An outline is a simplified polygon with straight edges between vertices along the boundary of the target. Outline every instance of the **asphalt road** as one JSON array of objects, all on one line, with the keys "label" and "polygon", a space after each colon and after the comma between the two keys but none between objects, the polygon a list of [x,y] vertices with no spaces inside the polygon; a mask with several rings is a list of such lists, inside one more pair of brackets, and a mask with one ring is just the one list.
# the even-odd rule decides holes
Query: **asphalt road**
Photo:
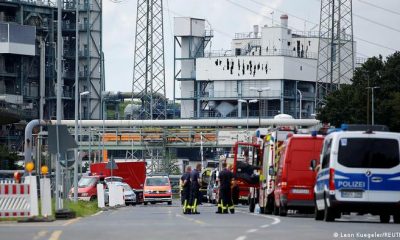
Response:
[{"label": "asphalt road", "polygon": [[[192,240],[199,239],[227,239],[231,240],[270,239],[292,239],[299,240],[326,239],[400,239],[400,226],[396,224],[381,224],[378,217],[368,215],[364,216],[346,216],[340,220],[333,223],[327,223],[319,221],[315,221],[311,215],[290,215],[286,217],[279,217],[268,215],[250,214],[244,206],[237,207],[235,215],[227,214],[215,214],[216,208],[208,204],[199,207],[201,214],[197,215],[181,215],[181,209],[176,201],[172,206],[162,204],[143,206],[127,207],[101,212],[93,216],[49,223],[8,223],[0,222],[0,240],[93,240],[125,240],[159,239],[163,240],[178,239]],[[360,234],[376,234],[393,234],[392,238],[387,235],[377,236]]]}]

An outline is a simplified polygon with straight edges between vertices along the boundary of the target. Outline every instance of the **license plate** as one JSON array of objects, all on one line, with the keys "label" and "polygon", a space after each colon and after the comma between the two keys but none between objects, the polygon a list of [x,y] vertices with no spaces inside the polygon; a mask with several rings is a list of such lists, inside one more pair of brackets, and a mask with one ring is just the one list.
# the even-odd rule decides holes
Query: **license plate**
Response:
[{"label": "license plate", "polygon": [[362,198],[362,195],[363,193],[359,191],[342,191],[341,193],[341,197],[344,198]]},{"label": "license plate", "polygon": [[292,189],[292,193],[297,194],[309,194],[309,190],[307,189]]}]

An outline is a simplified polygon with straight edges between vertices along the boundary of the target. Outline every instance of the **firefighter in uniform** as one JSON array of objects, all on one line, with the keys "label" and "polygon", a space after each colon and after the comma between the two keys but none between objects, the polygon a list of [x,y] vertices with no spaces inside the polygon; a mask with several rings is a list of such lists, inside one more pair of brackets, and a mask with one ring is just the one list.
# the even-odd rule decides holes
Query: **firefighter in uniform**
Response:
[{"label": "firefighter in uniform", "polygon": [[233,180],[234,182],[234,177],[232,172],[227,168],[227,164],[225,161],[222,165],[223,170],[219,172],[218,180],[220,185],[219,192],[219,198],[218,209],[216,213],[228,213],[228,209],[233,215],[234,213],[234,206],[232,200],[232,193],[231,189]]},{"label": "firefighter in uniform", "polygon": [[186,169],[185,173],[181,176],[181,203],[183,207],[183,213],[185,214],[189,214],[190,212],[190,207],[189,203],[190,199],[190,190],[191,184],[190,180],[191,166],[187,166]]},{"label": "firefighter in uniform", "polygon": [[201,164],[197,164],[195,169],[192,170],[190,176],[191,187],[190,188],[190,204],[192,212],[190,213],[195,214],[199,214],[199,212],[197,210],[198,203],[200,202],[199,196],[200,196],[199,192],[201,183],[200,175],[201,169]]}]

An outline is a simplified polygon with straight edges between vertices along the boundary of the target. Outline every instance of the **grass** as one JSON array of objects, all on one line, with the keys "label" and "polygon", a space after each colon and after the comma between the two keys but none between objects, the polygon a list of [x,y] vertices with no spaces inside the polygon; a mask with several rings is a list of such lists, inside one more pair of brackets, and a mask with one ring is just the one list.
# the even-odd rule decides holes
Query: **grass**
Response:
[{"label": "grass", "polygon": [[[101,210],[98,208],[97,201],[79,201],[75,203],[76,202],[68,201],[64,201],[64,208],[75,212],[77,217],[84,217],[92,215]],[[13,217],[9,218],[0,218],[0,222],[14,222],[24,218],[25,217]],[[53,198],[52,205],[52,217],[56,216],[55,215],[55,201]],[[41,209],[40,200],[39,202],[39,214],[40,212],[40,207]],[[38,216],[41,217],[41,215]]]},{"label": "grass", "polygon": [[65,208],[75,212],[77,217],[84,217],[92,215],[96,213],[100,210],[98,207],[97,201],[79,201],[75,202],[69,201],[64,202],[64,204]]}]

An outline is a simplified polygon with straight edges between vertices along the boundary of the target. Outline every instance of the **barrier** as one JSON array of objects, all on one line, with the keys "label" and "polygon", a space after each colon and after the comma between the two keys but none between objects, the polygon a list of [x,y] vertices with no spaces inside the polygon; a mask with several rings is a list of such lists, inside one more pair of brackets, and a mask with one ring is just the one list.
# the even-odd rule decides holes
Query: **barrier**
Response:
[{"label": "barrier", "polygon": [[25,217],[30,216],[30,212],[31,210],[29,188],[30,188],[29,184],[0,184],[0,218],[13,217]]}]

